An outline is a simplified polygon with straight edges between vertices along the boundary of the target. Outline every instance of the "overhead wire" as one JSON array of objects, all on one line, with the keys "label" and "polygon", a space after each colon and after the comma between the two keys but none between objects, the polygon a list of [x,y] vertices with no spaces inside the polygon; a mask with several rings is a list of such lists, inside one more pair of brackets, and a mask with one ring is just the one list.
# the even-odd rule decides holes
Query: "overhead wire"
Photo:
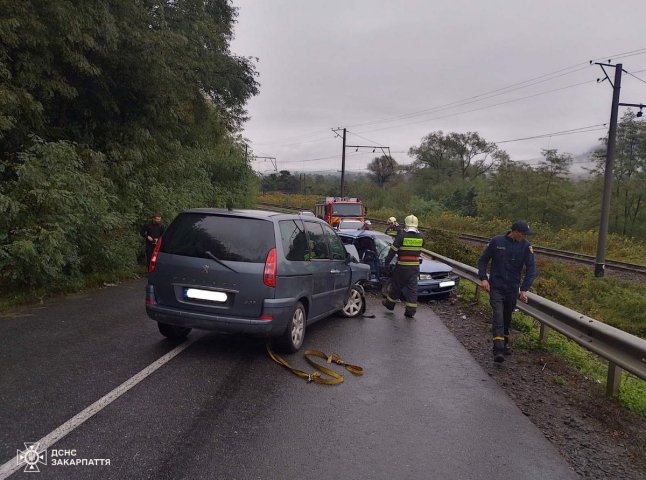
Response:
[{"label": "overhead wire", "polygon": [[[438,106],[432,107],[422,110],[403,114],[378,120],[348,125],[349,128],[392,121],[400,118],[404,119],[432,112],[444,110],[453,107],[462,106],[498,96],[520,89],[528,87],[574,73],[588,67],[589,63],[578,63],[573,65],[556,70],[552,72],[548,73],[473,96]],[[304,138],[321,135],[323,131],[318,131],[292,136],[272,142],[261,142],[256,145],[273,145],[290,146],[327,140],[329,136],[285,144],[281,143],[293,139]],[[626,58],[638,55],[646,54],[646,48],[631,50],[601,57],[597,57],[595,60]],[[639,73],[643,70],[641,70],[633,73]]]},{"label": "overhead wire", "polygon": [[646,80],[643,79],[637,76],[630,72],[624,70],[624,72],[638,80],[646,84]]},{"label": "overhead wire", "polygon": [[[501,88],[463,99],[413,112],[377,120],[348,125],[348,128],[358,127],[387,122],[391,122],[423,115],[475,103],[506,94],[518,90],[532,86],[583,70],[590,66],[587,64],[577,64],[575,69],[564,73],[556,74],[563,71],[564,69],[559,70],[551,74],[547,74],[528,80],[509,85]],[[552,75],[548,78],[543,78],[549,75]]]},{"label": "overhead wire", "polygon": [[[558,70],[480,94],[438,106],[418,111],[378,120],[349,125],[351,127],[364,126],[386,122],[394,122],[468,105],[526,88],[580,71],[590,66],[586,63],[579,63]],[[473,112],[519,101],[587,84],[592,82],[586,81],[542,92],[472,109],[396,125],[362,131],[362,133],[391,129],[424,122],[441,119]],[[643,48],[597,58],[601,60],[607,58],[624,58],[646,54],[646,48]],[[276,145],[289,146],[328,140],[329,136],[322,138],[316,138],[281,145],[281,141],[260,143],[259,145]],[[596,128],[591,130],[578,129],[572,132],[556,132],[552,134],[541,135],[525,138],[530,139],[564,135],[572,133],[583,133],[600,129]],[[282,162],[280,163],[291,163],[319,161],[338,157],[336,154],[330,156],[301,160]],[[316,131],[310,133],[285,138],[288,139],[306,138],[315,135],[319,135],[323,132]],[[348,132],[373,143],[380,143],[363,136],[357,132]],[[646,70],[639,70],[629,75],[645,83],[645,81],[633,74]],[[496,143],[504,143],[522,140],[516,139]],[[405,152],[391,152],[395,153],[407,153]]]},{"label": "overhead wire", "polygon": [[544,138],[555,136],[559,136],[572,134],[579,133],[583,133],[605,129],[608,124],[596,124],[598,125],[593,125],[555,132],[533,136],[517,138],[508,140],[499,141],[491,142],[497,144],[502,144],[533,139]]},{"label": "overhead wire", "polygon": [[482,110],[523,100],[528,98],[532,98],[554,92],[580,86],[586,84],[596,83],[596,81],[590,80],[582,82],[554,89],[505,101],[489,105],[484,106],[469,110],[452,113],[445,115],[418,120],[398,125],[390,126],[367,130],[361,133],[378,131],[396,128],[398,128],[409,125],[427,122],[429,121],[441,119]]}]

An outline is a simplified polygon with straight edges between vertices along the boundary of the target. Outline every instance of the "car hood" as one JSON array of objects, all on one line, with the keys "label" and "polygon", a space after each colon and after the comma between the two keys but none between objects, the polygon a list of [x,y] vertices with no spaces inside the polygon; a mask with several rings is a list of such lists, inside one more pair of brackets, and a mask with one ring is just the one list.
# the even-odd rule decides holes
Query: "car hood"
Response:
[{"label": "car hood", "polygon": [[450,272],[452,271],[452,267],[442,262],[436,260],[432,260],[428,258],[423,258],[423,261],[420,266],[420,273],[429,273],[427,274]]}]

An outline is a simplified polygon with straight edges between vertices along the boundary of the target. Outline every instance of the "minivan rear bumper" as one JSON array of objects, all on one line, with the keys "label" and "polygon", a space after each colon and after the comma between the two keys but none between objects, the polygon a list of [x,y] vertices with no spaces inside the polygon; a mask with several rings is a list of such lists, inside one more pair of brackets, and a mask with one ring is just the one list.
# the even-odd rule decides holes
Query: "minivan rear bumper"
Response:
[{"label": "minivan rear bumper", "polygon": [[264,300],[263,316],[271,316],[272,320],[266,319],[228,316],[182,310],[155,304],[146,304],[146,311],[151,320],[171,325],[201,329],[211,331],[230,333],[240,333],[276,336],[284,332],[297,299],[283,299],[279,300]]}]

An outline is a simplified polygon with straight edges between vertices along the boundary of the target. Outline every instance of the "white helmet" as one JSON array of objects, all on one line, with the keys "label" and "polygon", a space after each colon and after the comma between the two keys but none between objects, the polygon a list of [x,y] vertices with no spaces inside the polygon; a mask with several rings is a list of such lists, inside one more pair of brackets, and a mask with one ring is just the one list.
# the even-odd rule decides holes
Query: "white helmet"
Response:
[{"label": "white helmet", "polygon": [[397,221],[395,217],[393,216],[391,216],[388,220],[389,223],[396,223]]},{"label": "white helmet", "polygon": [[366,220],[364,223],[367,225],[371,225],[371,221],[370,220]]},{"label": "white helmet", "polygon": [[414,215],[410,215],[405,218],[405,226],[408,227],[418,227],[418,218]]}]

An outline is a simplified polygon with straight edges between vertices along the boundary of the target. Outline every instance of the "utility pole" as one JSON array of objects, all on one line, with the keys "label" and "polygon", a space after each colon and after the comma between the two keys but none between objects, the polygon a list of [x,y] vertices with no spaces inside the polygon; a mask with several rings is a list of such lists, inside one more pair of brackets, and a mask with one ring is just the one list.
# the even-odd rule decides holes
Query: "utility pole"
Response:
[{"label": "utility pole", "polygon": [[[346,145],[346,137],[347,129],[343,127],[343,134],[342,138],[343,142],[342,149],[342,158],[341,181],[341,197],[344,197],[345,190],[344,187],[345,165],[345,154],[346,148],[356,148],[356,152],[361,148],[369,148],[373,149],[373,153],[376,149],[380,149],[385,156],[386,154],[386,149],[388,152],[387,154],[390,158],[390,147],[385,146],[371,145]],[[332,129],[332,131],[339,137],[338,131],[342,128]]]},{"label": "utility pole", "polygon": [[345,165],[345,161],[346,141],[346,137],[347,129],[343,127],[343,132],[342,143],[343,141],[342,150],[342,163],[341,178],[340,193],[341,197],[344,197],[344,183]]},{"label": "utility pole", "polygon": [[610,80],[604,66],[615,67],[614,83],[610,82],[613,88],[613,92],[610,121],[608,135],[607,150],[604,175],[604,184],[602,198],[599,229],[596,255],[595,262],[595,277],[603,277],[605,270],[605,254],[606,250],[609,218],[609,210],[610,204],[616,142],[616,137],[618,118],[618,112],[622,73],[622,64],[615,65],[598,63],[606,75],[605,79]]},{"label": "utility pole", "polygon": [[[606,249],[609,218],[609,212],[615,155],[618,120],[618,106],[638,107],[640,109],[636,116],[641,118],[643,109],[646,105],[641,104],[623,103],[619,103],[622,73],[623,72],[630,74],[623,69],[621,64],[612,65],[609,59],[608,63],[593,62],[601,67],[605,75],[604,79],[597,79],[597,82],[602,82],[608,80],[613,88],[613,93],[610,122],[608,134],[608,139],[604,179],[604,186],[602,198],[599,232],[595,262],[595,277],[603,277],[605,269],[605,253]],[[604,67],[615,67],[614,84],[610,79]],[[594,63],[590,60],[590,64]]]}]

